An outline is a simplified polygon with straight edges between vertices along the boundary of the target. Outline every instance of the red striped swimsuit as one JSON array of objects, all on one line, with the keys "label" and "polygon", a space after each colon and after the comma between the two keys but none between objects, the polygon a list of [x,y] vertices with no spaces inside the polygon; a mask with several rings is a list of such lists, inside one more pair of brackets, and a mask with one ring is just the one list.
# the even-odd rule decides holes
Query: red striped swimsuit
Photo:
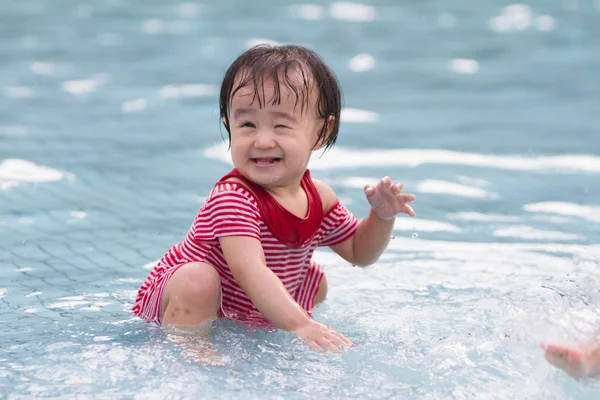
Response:
[{"label": "red striped swimsuit", "polygon": [[[338,201],[323,214],[321,199],[307,170],[301,183],[309,200],[309,212],[307,218],[299,218],[283,208],[257,186],[246,180],[234,169],[231,173],[222,178],[213,188],[204,204],[200,209],[184,241],[172,246],[154,268],[139,290],[132,312],[143,319],[160,325],[160,308],[163,291],[169,279],[179,266],[192,262],[201,262],[211,264],[220,274],[222,295],[220,317],[255,326],[273,326],[257,309],[236,282],[225,260],[218,238],[222,236],[248,236],[260,240],[264,251],[267,265],[280,279],[293,298],[309,313],[313,311],[315,298],[323,273],[321,267],[311,259],[314,250],[321,246],[330,246],[344,241],[354,234],[359,221]],[[296,237],[285,241],[281,233],[291,224],[295,229],[287,231],[287,236],[294,231]],[[239,183],[224,180],[232,176],[242,179],[252,190]],[[301,226],[307,222],[314,227],[308,232]],[[310,223],[311,212],[318,216],[316,223]]]}]

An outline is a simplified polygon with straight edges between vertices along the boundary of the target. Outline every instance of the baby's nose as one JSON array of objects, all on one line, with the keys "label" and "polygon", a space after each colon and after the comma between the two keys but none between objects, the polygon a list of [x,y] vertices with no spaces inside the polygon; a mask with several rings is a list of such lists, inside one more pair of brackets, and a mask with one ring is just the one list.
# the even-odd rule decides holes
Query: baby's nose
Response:
[{"label": "baby's nose", "polygon": [[256,148],[270,148],[275,147],[275,142],[273,136],[270,132],[258,132],[260,133],[256,136],[255,145]]}]

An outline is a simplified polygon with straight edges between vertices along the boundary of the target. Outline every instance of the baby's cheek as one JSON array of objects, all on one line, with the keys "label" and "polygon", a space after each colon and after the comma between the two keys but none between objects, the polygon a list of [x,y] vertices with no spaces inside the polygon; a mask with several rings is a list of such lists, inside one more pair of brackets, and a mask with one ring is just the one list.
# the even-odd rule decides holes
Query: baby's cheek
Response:
[{"label": "baby's cheek", "polygon": [[308,165],[309,162],[311,157],[311,155],[310,153],[305,156],[301,156],[303,157],[298,159],[301,161],[302,165]]}]

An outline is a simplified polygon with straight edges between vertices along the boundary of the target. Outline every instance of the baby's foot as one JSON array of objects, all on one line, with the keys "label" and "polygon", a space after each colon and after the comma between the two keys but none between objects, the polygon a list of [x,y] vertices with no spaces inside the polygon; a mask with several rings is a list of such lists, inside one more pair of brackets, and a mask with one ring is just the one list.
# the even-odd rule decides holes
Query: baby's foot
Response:
[{"label": "baby's foot", "polygon": [[576,379],[597,375],[600,371],[600,347],[584,348],[577,348],[566,346],[551,344],[541,344],[545,351],[545,357],[548,362],[556,367],[565,371],[570,376]]},{"label": "baby's foot", "polygon": [[205,323],[195,326],[167,326],[164,331],[168,333],[168,339],[177,346],[185,357],[194,361],[202,365],[217,366],[227,366],[229,361],[214,348],[209,338],[210,329],[211,323]]},{"label": "baby's foot", "polygon": [[209,346],[203,345],[197,345],[188,347],[184,350],[184,354],[192,359],[196,362],[202,365],[213,366],[227,366],[228,364],[227,360],[216,350]]}]

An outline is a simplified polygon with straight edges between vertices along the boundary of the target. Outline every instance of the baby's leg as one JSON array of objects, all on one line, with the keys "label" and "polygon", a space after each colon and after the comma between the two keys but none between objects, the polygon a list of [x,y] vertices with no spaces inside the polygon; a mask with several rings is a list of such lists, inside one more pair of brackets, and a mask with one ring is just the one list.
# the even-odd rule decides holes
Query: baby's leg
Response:
[{"label": "baby's leg", "polygon": [[221,301],[221,295],[220,276],[213,266],[205,263],[190,263],[179,267],[166,284],[161,303],[161,319],[162,325],[197,325],[205,321],[218,318]]},{"label": "baby's leg", "polygon": [[162,325],[168,327],[167,331],[172,341],[181,348],[184,354],[205,365],[213,365],[224,366],[225,362],[208,340],[211,326],[211,320],[217,319],[221,303],[221,290],[219,273],[210,265],[203,263],[189,263],[178,268],[168,281],[164,291],[161,306],[161,317]]},{"label": "baby's leg", "polygon": [[325,275],[323,274],[322,278],[319,284],[318,290],[315,296],[314,302],[316,306],[317,305],[323,302],[325,299],[327,295],[328,291],[328,285],[327,280]]},{"label": "baby's leg", "polygon": [[213,346],[209,339],[212,322],[208,320],[198,325],[192,326],[181,326],[169,325],[165,327],[165,331],[168,335],[168,339],[177,347],[179,348],[184,356],[193,360],[203,365],[222,366],[227,365],[227,362]]}]

